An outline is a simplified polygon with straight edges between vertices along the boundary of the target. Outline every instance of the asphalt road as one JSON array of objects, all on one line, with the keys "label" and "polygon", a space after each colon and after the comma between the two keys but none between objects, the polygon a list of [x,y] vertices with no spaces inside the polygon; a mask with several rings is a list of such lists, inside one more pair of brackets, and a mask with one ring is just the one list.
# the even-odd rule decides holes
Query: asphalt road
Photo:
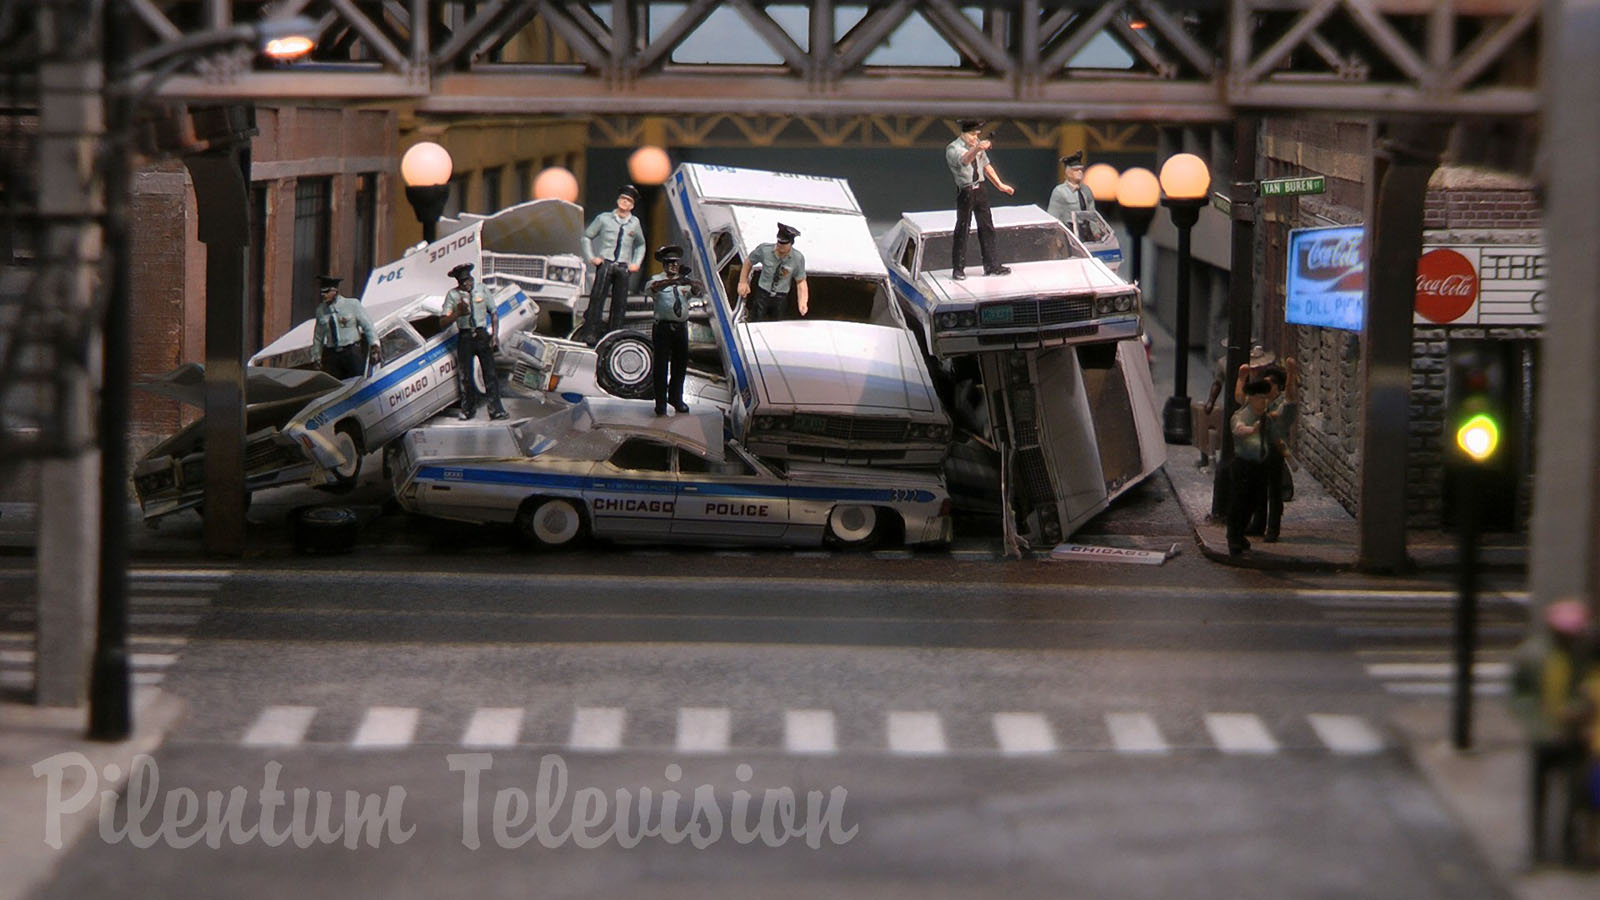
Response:
[{"label": "asphalt road", "polygon": [[[297,558],[277,555],[226,568],[173,560],[143,565],[134,577],[139,680],[186,699],[190,711],[153,759],[158,780],[135,830],[157,837],[147,849],[117,833],[141,798],[127,794],[110,821],[111,839],[89,834],[41,897],[419,897],[925,897],[1474,898],[1506,895],[1408,760],[1389,719],[1398,699],[1434,693],[1448,619],[1448,585],[1413,579],[1273,575],[1215,566],[1189,551],[1159,567],[998,560],[977,540],[956,554],[868,555],[597,550],[549,557],[510,552],[484,531],[430,531],[427,543],[371,542],[354,556]],[[1142,546],[1189,540],[1175,504],[1152,489],[1094,525],[1091,539]],[[198,833],[208,790],[224,813],[235,787],[241,832],[217,831],[218,848],[170,846]],[[1504,653],[1523,612],[1490,589],[1485,623],[1490,655]],[[260,829],[268,773],[285,796],[269,834],[300,824],[307,846],[270,842]],[[378,820],[375,830],[346,823],[348,792]],[[12,627],[26,627],[26,602],[0,603]],[[0,583],[25,585],[25,571],[10,571]],[[318,802],[329,817],[318,838]]]}]

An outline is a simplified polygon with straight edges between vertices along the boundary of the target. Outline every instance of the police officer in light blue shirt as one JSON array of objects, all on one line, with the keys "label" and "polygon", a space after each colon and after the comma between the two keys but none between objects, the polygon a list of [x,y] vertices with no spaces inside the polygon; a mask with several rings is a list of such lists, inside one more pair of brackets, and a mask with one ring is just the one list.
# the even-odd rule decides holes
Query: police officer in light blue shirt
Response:
[{"label": "police officer in light blue shirt", "polygon": [[[745,301],[747,322],[776,321],[784,318],[787,296],[792,283],[795,287],[800,316],[806,316],[809,308],[809,295],[804,255],[792,246],[800,231],[783,223],[777,223],[777,242],[758,245],[742,265],[737,286],[738,296]],[[754,269],[760,269],[752,285],[751,274]]]},{"label": "police officer in light blue shirt", "polygon": [[957,123],[961,133],[945,148],[945,160],[956,185],[956,217],[952,246],[952,280],[965,279],[964,267],[967,239],[972,222],[976,219],[980,249],[985,275],[1006,275],[1011,271],[997,259],[994,243],[994,231],[985,181],[992,181],[997,189],[1010,196],[1016,190],[1001,180],[989,160],[987,153],[992,143],[978,135],[985,121],[978,119],[962,119]]},{"label": "police officer in light blue shirt", "polygon": [[315,313],[313,348],[317,351],[320,368],[341,380],[363,376],[366,372],[364,341],[375,362],[380,359],[378,335],[364,307],[357,299],[339,295],[338,287],[342,279],[335,276],[318,276],[320,301]]},{"label": "police officer in light blue shirt", "polygon": [[460,418],[465,421],[474,418],[478,399],[478,392],[472,372],[474,360],[479,365],[490,401],[490,419],[503,419],[508,416],[501,403],[493,353],[498,349],[497,322],[492,291],[485,286],[476,285],[472,275],[473,263],[463,263],[449,270],[449,275],[457,280],[457,287],[445,294],[445,311],[440,323],[447,327],[454,322],[457,327],[457,371],[460,388]]},{"label": "police officer in light blue shirt", "polygon": [[[615,209],[598,215],[590,222],[583,235],[582,246],[584,255],[595,267],[589,302],[584,314],[583,326],[578,338],[591,346],[595,346],[604,334],[622,327],[631,275],[642,268],[646,245],[641,223],[632,213],[640,197],[639,191],[631,184],[619,189]],[[609,312],[605,305],[607,296],[610,300]]]},{"label": "police officer in light blue shirt", "polygon": [[688,273],[680,265],[683,249],[678,245],[665,245],[655,252],[655,258],[663,264],[663,274],[652,281],[647,289],[653,303],[654,319],[652,330],[653,363],[652,368],[655,415],[665,415],[668,403],[679,413],[688,413],[690,409],[683,399],[688,353],[688,318],[691,299],[701,295],[701,285],[688,277]]}]

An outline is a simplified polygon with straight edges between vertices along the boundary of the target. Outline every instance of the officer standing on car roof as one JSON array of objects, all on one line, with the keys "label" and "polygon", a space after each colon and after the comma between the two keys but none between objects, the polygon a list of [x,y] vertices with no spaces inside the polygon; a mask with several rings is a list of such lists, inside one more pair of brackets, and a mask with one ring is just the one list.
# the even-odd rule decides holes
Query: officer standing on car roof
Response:
[{"label": "officer standing on car roof", "polygon": [[468,420],[474,417],[478,399],[476,384],[472,372],[475,359],[482,372],[490,402],[490,419],[502,419],[508,417],[501,401],[492,352],[498,349],[497,322],[492,293],[486,286],[475,286],[472,274],[473,264],[463,263],[449,270],[448,274],[457,280],[457,287],[446,293],[445,312],[441,319],[442,326],[457,323],[457,371],[461,392],[460,419]]},{"label": "officer standing on car roof", "polygon": [[953,236],[951,278],[958,281],[966,278],[964,270],[967,236],[972,223],[976,219],[978,238],[985,275],[1006,275],[1012,271],[998,260],[995,249],[994,231],[985,182],[992,181],[997,189],[1010,196],[1016,190],[1001,180],[989,160],[987,152],[992,143],[978,135],[985,121],[978,119],[962,119],[957,123],[961,133],[945,149],[945,160],[956,185],[956,218]]},{"label": "officer standing on car roof", "polygon": [[369,351],[375,363],[382,360],[375,328],[363,305],[356,299],[339,295],[338,287],[342,279],[335,276],[318,276],[320,301],[315,313],[313,345],[318,354],[319,367],[340,380],[363,376],[366,371],[365,360]]},{"label": "officer standing on car roof", "polygon": [[[745,300],[747,322],[777,321],[784,318],[787,295],[792,282],[796,287],[799,313],[802,317],[808,314],[809,298],[804,255],[793,247],[794,240],[801,233],[790,226],[778,222],[776,243],[764,243],[756,247],[741,268],[737,289],[739,297]],[[759,266],[760,271],[753,286],[750,281],[752,269]]]},{"label": "officer standing on car roof", "polygon": [[[643,263],[646,244],[641,224],[632,212],[640,197],[638,189],[629,184],[619,188],[615,210],[599,213],[587,226],[582,239],[583,254],[595,267],[588,306],[585,311],[580,340],[592,347],[607,333],[622,328],[631,274],[639,271]],[[609,313],[605,300],[610,297]]]},{"label": "officer standing on car roof", "polygon": [[663,264],[664,273],[650,283],[647,290],[653,302],[654,320],[652,331],[653,361],[652,365],[653,391],[656,416],[665,415],[668,403],[679,413],[688,413],[690,409],[683,399],[688,353],[688,319],[690,299],[700,295],[702,287],[679,268],[683,250],[678,245],[664,245],[655,252],[654,257]]}]

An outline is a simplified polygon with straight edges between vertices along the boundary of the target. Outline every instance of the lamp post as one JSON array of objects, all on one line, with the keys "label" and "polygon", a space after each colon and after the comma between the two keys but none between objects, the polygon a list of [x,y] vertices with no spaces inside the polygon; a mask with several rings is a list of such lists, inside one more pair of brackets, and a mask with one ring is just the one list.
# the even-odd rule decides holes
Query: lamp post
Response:
[{"label": "lamp post", "polygon": [[1190,261],[1190,231],[1198,220],[1200,209],[1205,205],[1211,177],[1204,161],[1194,154],[1180,153],[1168,159],[1161,168],[1160,183],[1165,195],[1161,201],[1168,209],[1178,233],[1178,257],[1174,336],[1174,354],[1173,395],[1168,399],[1163,412],[1163,428],[1165,439],[1170,444],[1189,444],[1192,438],[1190,401],[1187,395],[1187,361],[1189,317]]},{"label": "lamp post", "polygon": [[1155,175],[1148,170],[1140,167],[1134,167],[1123,172],[1117,180],[1116,197],[1122,211],[1122,219],[1129,231],[1132,243],[1130,255],[1132,276],[1129,280],[1137,284],[1142,274],[1142,241],[1152,219],[1160,196],[1160,187]]},{"label": "lamp post", "polygon": [[666,230],[666,211],[660,202],[661,187],[670,175],[671,163],[667,152],[658,146],[646,145],[638,148],[630,155],[627,166],[632,183],[644,190],[641,220],[657,238],[657,244],[665,243],[664,237]]},{"label": "lamp post", "polygon": [[437,222],[449,197],[449,180],[454,166],[448,151],[437,143],[425,141],[412,146],[406,151],[401,160],[401,174],[406,187],[406,195],[422,228],[424,242],[431,243],[437,238]]}]

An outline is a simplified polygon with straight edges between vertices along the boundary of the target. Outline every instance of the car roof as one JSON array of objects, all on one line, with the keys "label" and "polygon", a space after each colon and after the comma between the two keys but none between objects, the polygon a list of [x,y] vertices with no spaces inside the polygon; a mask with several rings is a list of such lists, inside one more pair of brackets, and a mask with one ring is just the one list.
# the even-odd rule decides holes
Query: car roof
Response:
[{"label": "car roof", "polygon": [[566,429],[565,434],[549,433],[557,442],[556,454],[562,455],[560,446],[576,434],[602,432],[623,439],[630,436],[640,436],[686,447],[715,462],[724,459],[723,418],[721,410],[705,410],[656,417],[652,404],[645,401],[605,397],[587,397],[569,409],[533,423],[529,427],[544,433]]},{"label": "car roof", "polygon": [[[444,295],[440,293],[426,293],[399,299],[386,300],[363,304],[376,330],[381,333],[398,318],[408,319],[425,315],[441,315],[444,311]],[[301,322],[252,356],[252,361],[310,347],[314,335],[315,317]],[[496,290],[494,296],[497,306],[505,293],[521,291],[516,285],[503,285]]]},{"label": "car roof", "polygon": [[860,214],[861,209],[847,181],[843,178],[809,175],[694,163],[682,163],[679,174],[693,182],[695,194],[702,203],[766,206],[798,210],[803,209]]},{"label": "car roof", "polygon": [[[1034,225],[1060,225],[1059,221],[1035,204],[992,207],[991,212],[994,227],[1001,228]],[[903,220],[923,234],[953,232],[956,213],[954,209],[928,211],[908,212],[903,214]]]},{"label": "car roof", "polygon": [[569,254],[576,255],[581,252],[581,237],[584,227],[582,206],[552,197],[523,202],[489,214],[462,213],[459,218],[440,217],[438,230],[441,237],[465,228],[476,222],[482,222],[482,248],[491,252],[514,253],[537,255]]},{"label": "car roof", "polygon": [[747,259],[756,246],[775,241],[778,221],[796,228],[800,233],[794,245],[804,257],[808,274],[856,275],[866,277],[887,277],[887,272],[864,217],[857,214],[827,213],[781,208],[729,205],[744,255]]}]

